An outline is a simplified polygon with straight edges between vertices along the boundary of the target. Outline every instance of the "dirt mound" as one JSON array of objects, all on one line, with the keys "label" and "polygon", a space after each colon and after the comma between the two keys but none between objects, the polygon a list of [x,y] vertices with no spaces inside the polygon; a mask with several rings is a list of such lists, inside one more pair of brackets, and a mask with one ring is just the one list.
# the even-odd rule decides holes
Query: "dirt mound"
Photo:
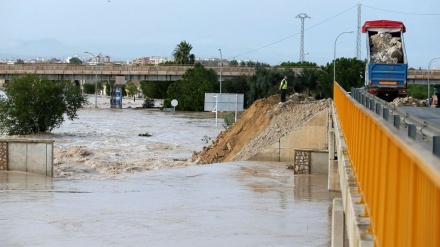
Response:
[{"label": "dirt mound", "polygon": [[332,100],[323,100],[317,101],[312,98],[307,98],[303,95],[299,94],[294,94],[284,103],[280,103],[279,95],[275,95],[267,98],[258,100],[242,113],[238,121],[226,130],[220,133],[210,146],[204,147],[202,151],[193,155],[192,159],[196,162],[200,164],[247,160],[280,138],[286,135],[303,124],[317,114],[330,106]]}]

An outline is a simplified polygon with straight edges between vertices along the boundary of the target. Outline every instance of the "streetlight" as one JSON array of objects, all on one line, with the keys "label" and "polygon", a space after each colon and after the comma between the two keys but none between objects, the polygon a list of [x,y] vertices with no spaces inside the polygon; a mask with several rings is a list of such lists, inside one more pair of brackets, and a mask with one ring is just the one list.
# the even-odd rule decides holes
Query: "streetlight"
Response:
[{"label": "streetlight", "polygon": [[428,99],[427,97],[428,101],[428,105],[429,104],[430,92],[430,67],[433,61],[440,59],[440,57],[436,57],[438,58],[434,58],[429,62],[428,69]]},{"label": "streetlight", "polygon": [[97,68],[98,62],[97,57],[93,54],[89,52],[85,51],[84,52],[84,53],[92,55],[95,59],[96,64],[95,71],[95,108],[99,107],[97,105]]},{"label": "streetlight", "polygon": [[334,72],[333,70],[334,74],[333,80],[335,83],[336,79],[335,72],[336,72],[335,68],[336,66],[335,62],[336,58],[336,43],[338,39],[342,34],[349,33],[353,33],[353,31],[345,31],[347,32],[343,32],[338,35],[335,41],[334,48],[334,60],[333,58]]},{"label": "streetlight", "polygon": [[[218,49],[220,53],[220,93],[219,97],[220,101],[220,106],[222,106],[222,94],[221,96],[222,92],[222,66],[223,68],[222,63],[223,65],[222,58],[222,53],[221,48]],[[222,107],[219,108],[222,109]]]}]

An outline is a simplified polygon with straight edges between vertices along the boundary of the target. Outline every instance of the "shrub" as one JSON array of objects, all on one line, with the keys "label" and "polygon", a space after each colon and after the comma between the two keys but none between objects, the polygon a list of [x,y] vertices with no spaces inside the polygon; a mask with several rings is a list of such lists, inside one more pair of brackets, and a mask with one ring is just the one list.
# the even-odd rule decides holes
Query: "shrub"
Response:
[{"label": "shrub", "polygon": [[235,113],[233,112],[227,112],[226,114],[225,112],[224,119],[224,123],[222,125],[225,129],[229,128],[231,126],[235,123]]},{"label": "shrub", "polygon": [[153,108],[154,106],[154,99],[149,98],[145,98],[145,99],[142,105],[142,108]]},{"label": "shrub", "polygon": [[0,132],[11,134],[29,134],[50,131],[60,126],[64,120],[64,113],[71,120],[77,117],[77,109],[87,102],[86,98],[81,92],[79,88],[67,81],[51,81],[47,79],[40,79],[35,75],[28,74],[22,77],[12,79],[5,87],[5,96],[0,96]]},{"label": "shrub", "polygon": [[84,93],[87,94],[95,94],[95,84],[86,83],[83,85]]}]

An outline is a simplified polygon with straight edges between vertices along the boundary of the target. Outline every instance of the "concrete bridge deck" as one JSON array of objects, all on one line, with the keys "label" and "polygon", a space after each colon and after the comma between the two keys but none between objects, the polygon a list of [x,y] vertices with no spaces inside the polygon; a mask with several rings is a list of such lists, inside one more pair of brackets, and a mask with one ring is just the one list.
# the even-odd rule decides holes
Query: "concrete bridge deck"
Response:
[{"label": "concrete bridge deck", "polygon": [[[125,76],[126,80],[172,81],[179,80],[187,69],[193,68],[193,66],[146,66],[105,64],[103,65],[85,65],[63,64],[52,64],[40,63],[38,64],[13,64],[15,65],[0,64],[0,79],[9,80],[15,76],[23,75],[29,73],[36,74],[40,76],[45,76],[49,79],[58,80],[56,79],[79,80],[93,80],[97,74],[99,80],[114,80],[116,76]],[[440,83],[440,70],[408,70],[408,84],[427,84],[429,77],[431,84],[435,84]],[[229,79],[240,76],[250,76],[255,74],[256,67],[222,66],[222,75],[224,79]],[[289,68],[295,71],[295,73],[300,73],[303,68],[297,67],[278,67],[281,69]],[[205,66],[205,68],[212,69],[218,74],[220,74],[220,66]]]}]

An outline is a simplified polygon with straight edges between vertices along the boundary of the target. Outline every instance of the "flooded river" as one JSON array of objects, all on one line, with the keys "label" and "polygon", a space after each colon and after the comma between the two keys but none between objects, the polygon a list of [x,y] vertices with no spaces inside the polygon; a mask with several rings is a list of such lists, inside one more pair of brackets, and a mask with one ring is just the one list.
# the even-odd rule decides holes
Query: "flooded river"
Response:
[{"label": "flooded river", "polygon": [[[55,178],[16,172],[0,172],[0,246],[15,247],[39,246],[43,247],[136,246],[329,246],[330,236],[332,198],[341,194],[328,192],[326,175],[294,176],[285,163],[238,162],[196,166],[185,161],[191,157],[193,151],[200,151],[207,143],[204,137],[214,139],[224,128],[208,115],[177,112],[173,114],[134,108],[140,105],[141,101],[125,101],[123,109],[115,110],[109,109],[108,99],[98,98],[99,108],[89,107],[78,111],[79,120],[67,121],[51,134],[32,136],[32,138],[55,139]],[[144,133],[151,133],[151,137],[138,136]]]},{"label": "flooded river", "polygon": [[280,163],[238,162],[150,171],[146,173],[136,174],[124,179],[78,180],[54,179],[41,176],[15,172],[0,172],[0,246],[6,246],[264,246],[329,246],[329,234],[331,223],[331,201],[338,193],[328,192],[326,175],[295,176]]}]

